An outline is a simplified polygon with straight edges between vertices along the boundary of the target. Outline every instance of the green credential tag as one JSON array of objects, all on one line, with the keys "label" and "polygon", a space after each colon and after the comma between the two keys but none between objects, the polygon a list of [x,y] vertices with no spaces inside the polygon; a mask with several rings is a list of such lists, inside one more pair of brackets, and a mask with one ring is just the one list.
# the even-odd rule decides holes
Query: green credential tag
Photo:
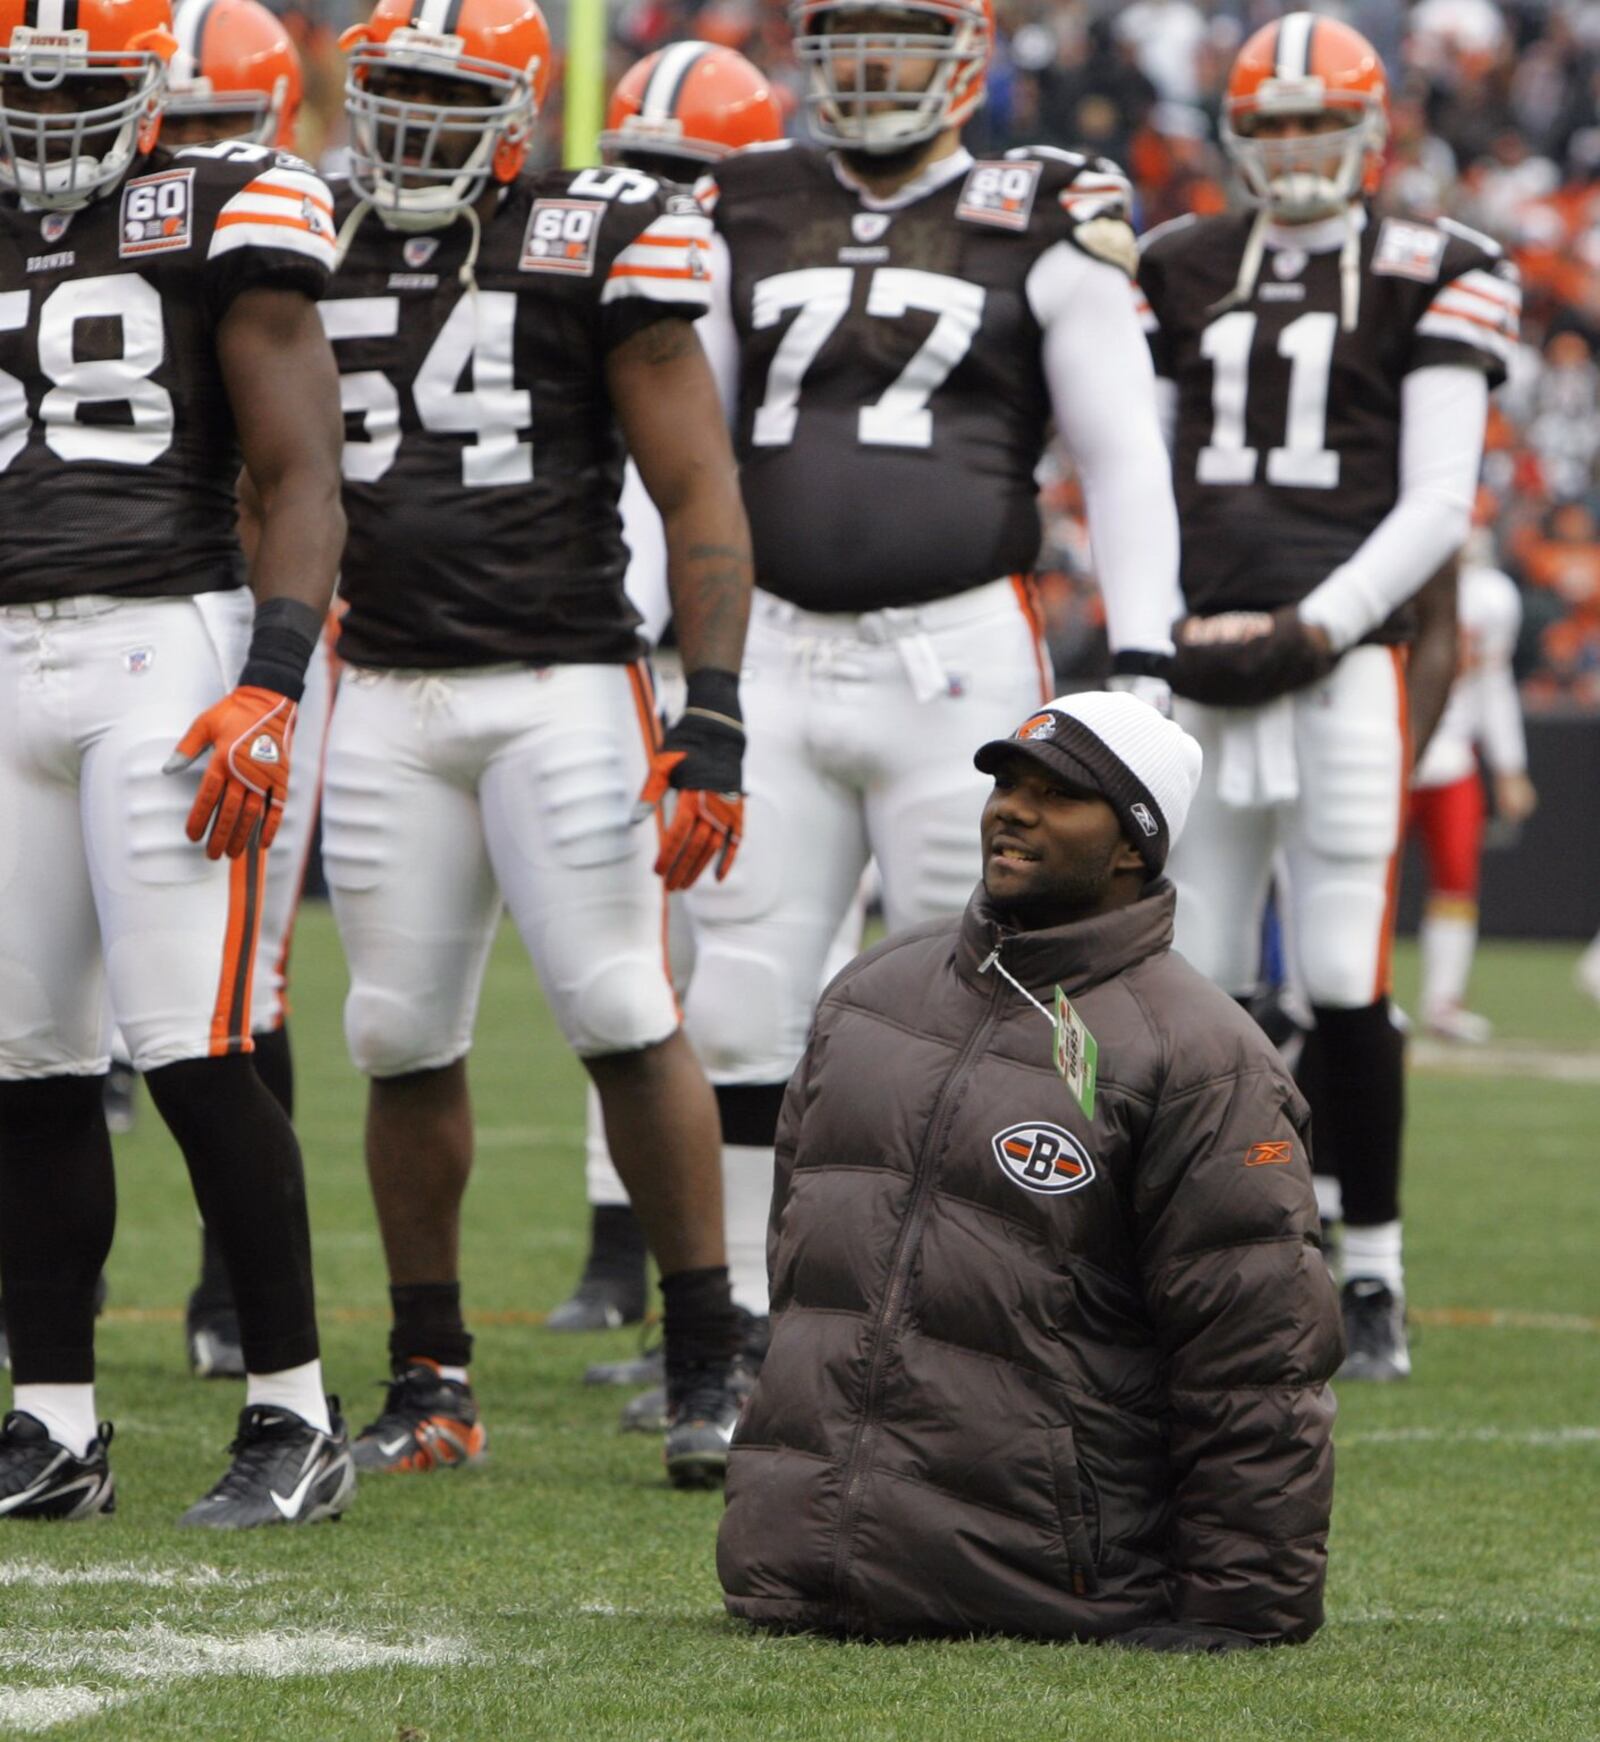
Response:
[{"label": "green credential tag", "polygon": [[1061,987],[1056,985],[1054,1001],[1054,1064],[1087,1118],[1093,1118],[1097,1072],[1098,1046],[1095,1039],[1071,1005]]}]

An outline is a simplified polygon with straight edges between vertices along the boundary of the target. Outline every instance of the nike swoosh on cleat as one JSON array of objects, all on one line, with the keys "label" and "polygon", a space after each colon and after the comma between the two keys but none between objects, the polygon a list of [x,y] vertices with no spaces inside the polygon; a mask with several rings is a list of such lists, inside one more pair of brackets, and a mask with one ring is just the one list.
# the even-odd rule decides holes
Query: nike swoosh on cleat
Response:
[{"label": "nike swoosh on cleat", "polygon": [[392,1456],[412,1443],[412,1436],[408,1433],[390,1442],[378,1442],[378,1450],[386,1457]]},{"label": "nike swoosh on cleat", "polygon": [[314,1460],[311,1468],[307,1470],[288,1497],[281,1496],[275,1491],[269,1491],[272,1502],[285,1520],[292,1520],[299,1512],[310,1484],[315,1480],[319,1473],[317,1465],[320,1460]]}]

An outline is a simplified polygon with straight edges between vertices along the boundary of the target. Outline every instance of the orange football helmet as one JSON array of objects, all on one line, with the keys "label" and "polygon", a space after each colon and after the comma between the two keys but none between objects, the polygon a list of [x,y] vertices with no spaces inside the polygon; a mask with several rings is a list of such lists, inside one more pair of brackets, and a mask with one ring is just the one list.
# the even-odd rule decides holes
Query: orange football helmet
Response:
[{"label": "orange football helmet", "polygon": [[284,26],[260,0],[178,0],[172,23],[178,46],[169,68],[166,115],[204,117],[228,128],[216,136],[290,148],[303,85],[300,55]]},{"label": "orange football helmet", "polygon": [[606,161],[631,162],[634,156],[670,160],[683,166],[681,179],[689,179],[702,167],[752,143],[775,141],[782,136],[782,114],[766,76],[738,51],[695,40],[671,44],[638,62],[620,80],[613,93],[599,144]]},{"label": "orange football helmet", "polygon": [[[8,94],[0,86],[0,186],[13,188],[34,208],[76,209],[121,178],[136,156],[153,149],[159,132],[166,63],[174,49],[169,0],[0,0],[0,77],[12,85]],[[18,101],[18,82],[27,94],[87,87],[93,92],[85,106],[62,113],[46,113]],[[94,86],[125,85],[125,94],[106,104]]]},{"label": "orange football helmet", "polygon": [[[893,0],[887,7],[870,0],[796,0],[790,10],[798,59],[810,69],[809,107],[814,134],[823,142],[877,155],[896,153],[965,123],[982,102],[994,35],[993,0]],[[920,85],[902,83],[907,67],[932,60],[932,74]],[[904,14],[904,30],[885,30],[881,22],[886,13]],[[876,89],[867,72],[872,65],[886,70],[886,87]],[[867,14],[875,27],[865,32],[852,28],[853,20]]]},{"label": "orange football helmet", "polygon": [[[346,30],[339,41],[350,55],[345,91],[351,127],[351,183],[391,228],[419,230],[440,227],[477,200],[490,179],[510,183],[525,163],[535,118],[551,76],[552,56],[549,28],[536,0],[380,0],[369,21]],[[464,81],[484,87],[488,102],[481,106],[385,95],[384,76],[390,72],[425,75],[444,81]],[[447,140],[472,142],[464,161],[453,165],[439,147]]]},{"label": "orange football helmet", "polygon": [[[1220,135],[1252,201],[1281,217],[1301,221],[1335,213],[1378,186],[1387,131],[1386,81],[1380,56],[1362,35],[1336,18],[1295,11],[1259,29],[1243,46],[1232,68],[1223,104]],[[1290,138],[1253,137],[1262,119],[1310,119],[1331,115],[1341,123],[1337,128]]]}]

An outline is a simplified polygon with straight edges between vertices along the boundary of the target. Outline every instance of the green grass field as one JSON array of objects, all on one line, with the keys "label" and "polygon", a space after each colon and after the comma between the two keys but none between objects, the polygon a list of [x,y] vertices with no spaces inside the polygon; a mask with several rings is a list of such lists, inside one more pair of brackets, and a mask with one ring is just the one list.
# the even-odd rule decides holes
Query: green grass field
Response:
[{"label": "green grass field", "polygon": [[[1287,1738],[1593,1741],[1600,1733],[1600,1016],[1570,988],[1571,948],[1492,946],[1482,953],[1475,1003],[1499,1023],[1503,1045],[1469,1065],[1424,1050],[1413,1084],[1407,1235],[1417,1374],[1407,1387],[1343,1393],[1327,1630],[1307,1649],[1201,1661],[1001,1642],[876,1649],[751,1635],[723,1617],[711,1558],[719,1496],[669,1491],[652,1442],[614,1432],[618,1396],[579,1385],[585,1363],[629,1350],[633,1333],[559,1338],[536,1323],[574,1277],[582,1245],[581,1087],[508,933],[489,978],[473,1068],[480,1137],[465,1268],[493,1459],[473,1473],[369,1481],[341,1526],[222,1539],[176,1532],[172,1520],[220,1471],[239,1398],[234,1386],[195,1383],[184,1372],[180,1310],[195,1265],[195,1224],[181,1165],[150,1110],[120,1147],[121,1219],[101,1337],[101,1409],[117,1421],[118,1515],[90,1526],[0,1526],[0,1729],[72,1738],[415,1742],[556,1738],[1021,1742],[1281,1742]],[[361,1086],[346,1062],[338,1023],[344,971],[326,911],[308,908],[298,937],[295,1028],[329,1378],[357,1424],[369,1418],[384,1366],[384,1280],[360,1165]]]}]

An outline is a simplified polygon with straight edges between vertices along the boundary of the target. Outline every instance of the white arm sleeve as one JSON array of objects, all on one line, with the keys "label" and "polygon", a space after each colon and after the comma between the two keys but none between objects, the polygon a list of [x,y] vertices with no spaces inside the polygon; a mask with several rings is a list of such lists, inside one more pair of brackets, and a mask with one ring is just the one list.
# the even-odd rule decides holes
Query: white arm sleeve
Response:
[{"label": "white arm sleeve", "polygon": [[1407,375],[1402,383],[1399,449],[1399,488],[1396,503],[1351,558],[1325,578],[1299,605],[1300,618],[1325,628],[1336,651],[1352,647],[1415,593],[1466,540],[1478,481],[1488,404],[1487,378],[1475,368],[1453,364],[1421,368]]},{"label": "white arm sleeve", "polygon": [[1478,634],[1478,666],[1472,674],[1477,683],[1476,734],[1489,770],[1495,774],[1524,773],[1528,762],[1521,706],[1512,664],[1521,623],[1521,599],[1514,582],[1500,571],[1480,571],[1475,579],[1487,598],[1486,621]]},{"label": "white arm sleeve", "polygon": [[694,323],[715,378],[727,420],[732,426],[737,410],[738,378],[738,344],[731,303],[731,256],[726,242],[720,233],[713,231],[711,246],[711,303],[709,311]]},{"label": "white arm sleeve", "polygon": [[1178,526],[1169,458],[1160,427],[1150,351],[1134,312],[1126,277],[1114,267],[1091,258],[1066,241],[1045,250],[1027,276],[1026,291],[1030,307],[1043,332],[1043,365],[1056,423],[1083,484],[1095,570],[1104,601],[1111,650],[1171,651],[1173,623],[1185,613],[1178,578]]},{"label": "white arm sleeve", "polygon": [[630,458],[626,464],[619,503],[623,535],[630,554],[624,584],[627,595],[644,620],[642,628],[652,647],[658,644],[672,611],[667,583],[667,547],[661,514],[652,501],[635,464]]}]

